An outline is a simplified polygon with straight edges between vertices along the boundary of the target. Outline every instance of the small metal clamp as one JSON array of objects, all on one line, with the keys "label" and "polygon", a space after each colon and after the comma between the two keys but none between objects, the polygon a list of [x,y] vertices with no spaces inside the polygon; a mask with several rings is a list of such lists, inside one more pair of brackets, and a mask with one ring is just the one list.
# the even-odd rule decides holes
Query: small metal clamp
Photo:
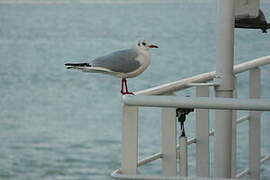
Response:
[{"label": "small metal clamp", "polygon": [[190,112],[194,112],[194,109],[192,108],[177,108],[176,111],[176,117],[178,118],[178,122],[180,122],[181,126],[181,136],[185,136],[183,137],[187,136],[185,134],[184,123],[186,119],[186,114],[187,116]]}]

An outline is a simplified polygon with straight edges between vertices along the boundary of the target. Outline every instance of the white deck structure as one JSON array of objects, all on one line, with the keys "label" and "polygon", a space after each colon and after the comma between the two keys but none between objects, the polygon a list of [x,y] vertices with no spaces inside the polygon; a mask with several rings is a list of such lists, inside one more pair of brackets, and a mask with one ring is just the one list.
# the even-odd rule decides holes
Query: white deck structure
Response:
[{"label": "white deck structure", "polygon": [[[261,79],[261,72],[260,67],[264,65],[270,64],[270,56],[258,58],[239,65],[234,65],[234,38],[235,0],[218,0],[217,54],[217,62],[216,71],[206,73],[137,92],[132,96],[124,96],[123,99],[122,150],[121,168],[112,173],[112,177],[119,179],[155,180],[164,179],[193,179],[197,180],[204,179],[209,179],[210,174],[209,145],[209,136],[214,135],[215,139],[214,146],[214,164],[213,175],[214,179],[223,179],[240,178],[248,175],[248,179],[260,179],[260,168],[261,164],[270,159],[270,155],[261,155],[261,146],[260,142],[261,133],[260,129],[261,121],[261,113],[264,111],[270,111],[270,100],[260,99]],[[162,136],[161,151],[143,160],[139,160],[138,153],[138,106],[157,107],[162,107]],[[246,169],[236,175],[236,136],[237,124],[245,121],[249,121],[249,163]],[[201,127],[196,129],[196,137],[187,140],[181,137],[177,146],[176,115],[176,108],[192,108],[196,109],[196,127]],[[161,163],[163,176],[143,176],[137,174],[137,167],[158,159],[162,159]],[[249,99],[237,99],[237,74],[247,71],[249,71]],[[196,143],[196,177],[186,177],[188,165],[187,158],[187,145]],[[168,96],[169,94],[195,86],[197,97],[188,97]],[[258,11],[258,0],[245,0],[245,2],[250,3],[252,8],[240,9],[245,13],[250,12],[250,16],[255,15]],[[215,132],[209,132],[209,109],[215,109]],[[238,119],[236,110],[244,110],[249,111],[247,115]],[[209,87],[213,86],[215,91],[215,97],[209,97]],[[179,168],[177,164],[178,157],[180,160]]]}]

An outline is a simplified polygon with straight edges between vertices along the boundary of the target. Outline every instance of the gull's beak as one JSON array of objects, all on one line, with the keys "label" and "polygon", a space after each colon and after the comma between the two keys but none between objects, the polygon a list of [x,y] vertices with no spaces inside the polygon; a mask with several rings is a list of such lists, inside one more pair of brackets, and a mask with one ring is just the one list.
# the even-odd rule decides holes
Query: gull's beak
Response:
[{"label": "gull's beak", "polygon": [[158,48],[158,46],[153,44],[152,44],[147,47],[151,48]]}]

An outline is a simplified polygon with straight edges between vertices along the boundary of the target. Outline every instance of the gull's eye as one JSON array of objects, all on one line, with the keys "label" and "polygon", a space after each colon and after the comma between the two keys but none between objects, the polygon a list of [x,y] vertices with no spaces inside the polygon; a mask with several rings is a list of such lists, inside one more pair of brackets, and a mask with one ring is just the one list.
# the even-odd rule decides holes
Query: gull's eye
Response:
[{"label": "gull's eye", "polygon": [[145,46],[147,44],[144,42],[142,42],[142,45]]}]

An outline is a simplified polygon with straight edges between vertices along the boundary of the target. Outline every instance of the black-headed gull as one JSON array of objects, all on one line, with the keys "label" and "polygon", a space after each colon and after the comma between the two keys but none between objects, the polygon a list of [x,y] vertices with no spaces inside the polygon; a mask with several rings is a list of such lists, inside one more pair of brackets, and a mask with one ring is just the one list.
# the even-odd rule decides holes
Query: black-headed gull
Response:
[{"label": "black-headed gull", "polygon": [[92,72],[103,73],[111,75],[122,79],[121,82],[121,91],[120,91],[123,95],[128,94],[134,94],[128,91],[127,82],[127,78],[131,78],[135,77],[144,72],[146,68],[150,65],[150,57],[149,48],[158,48],[158,46],[149,43],[145,40],[141,40],[137,42],[135,47],[130,49],[126,49],[114,52],[109,54],[105,56],[99,57],[95,59],[88,63],[68,63],[64,65],[69,69],[76,69],[80,70],[84,72]]}]

